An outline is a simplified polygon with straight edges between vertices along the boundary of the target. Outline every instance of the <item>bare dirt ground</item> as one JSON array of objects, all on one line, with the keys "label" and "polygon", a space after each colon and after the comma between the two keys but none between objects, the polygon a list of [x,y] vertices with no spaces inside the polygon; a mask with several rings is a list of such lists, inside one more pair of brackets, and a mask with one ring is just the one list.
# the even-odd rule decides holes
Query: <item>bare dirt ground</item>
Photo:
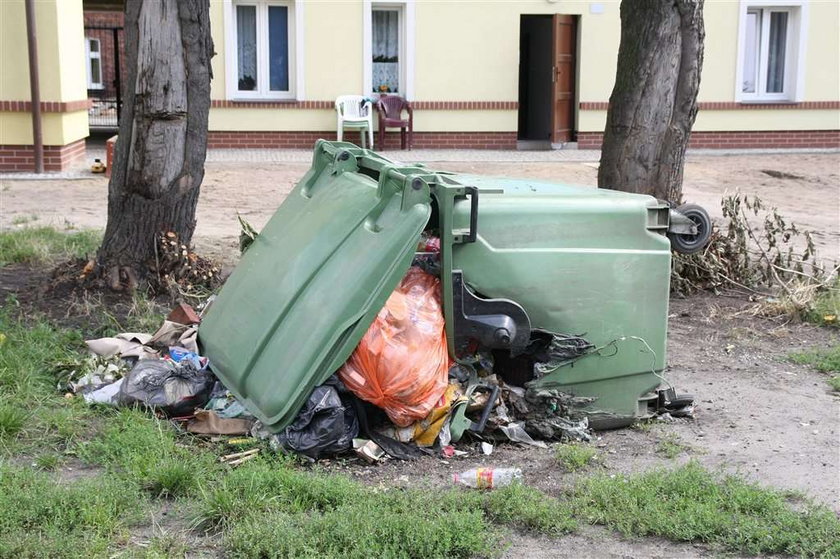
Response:
[{"label": "bare dirt ground", "polygon": [[[840,154],[740,155],[738,156],[689,156],[685,171],[684,199],[701,204],[714,216],[720,217],[720,197],[737,190],[750,195],[758,195],[768,204],[781,208],[785,217],[813,232],[815,240],[829,259],[840,255]],[[235,256],[239,226],[236,216],[237,211],[259,230],[308,168],[308,164],[266,164],[208,163],[198,210],[195,244],[201,253],[229,259]],[[104,229],[107,207],[107,178],[96,176],[90,179],[55,181],[0,181],[0,229],[38,216],[32,224]],[[597,164],[573,162],[527,163],[446,162],[426,164],[429,168],[466,173],[529,178],[594,186],[597,182]],[[800,178],[775,178],[763,172],[769,170]]]},{"label": "bare dirt ground", "polygon": [[[694,394],[698,400],[695,419],[658,423],[647,429],[632,428],[600,433],[595,443],[602,463],[593,470],[610,473],[635,472],[697,460],[707,466],[737,472],[765,485],[798,490],[840,512],[840,396],[831,392],[822,374],[785,360],[790,352],[838,343],[838,331],[756,317],[749,312],[750,304],[745,295],[731,294],[722,296],[700,295],[671,301],[668,378],[679,390]],[[779,207],[783,216],[812,232],[824,257],[835,260],[840,254],[840,155],[690,156],[685,170],[685,199],[705,206],[715,216],[720,216],[720,196],[739,190]],[[199,207],[195,241],[199,251],[232,263],[236,260],[238,230],[237,211],[259,230],[308,167],[304,164],[233,164],[209,163]],[[571,487],[580,474],[564,474],[553,459],[553,450],[499,445],[491,456],[478,455],[445,461],[427,456],[418,463],[388,463],[370,467],[353,461],[332,461],[325,466],[372,484],[441,486],[450,483],[451,474],[479,464],[522,467],[527,482],[555,495]],[[7,181],[0,185],[0,228],[47,224],[59,227],[101,228],[105,226],[107,181],[100,177],[84,180],[56,181]],[[606,530],[592,527],[558,540],[514,534],[506,557],[702,557],[711,552],[703,546],[673,543],[653,538],[627,541]],[[598,167],[590,163],[463,163],[432,164],[428,167],[461,172],[522,177],[594,185]],[[675,438],[687,448],[673,460],[656,451],[659,441]],[[786,173],[788,178],[774,178],[763,171]]]}]

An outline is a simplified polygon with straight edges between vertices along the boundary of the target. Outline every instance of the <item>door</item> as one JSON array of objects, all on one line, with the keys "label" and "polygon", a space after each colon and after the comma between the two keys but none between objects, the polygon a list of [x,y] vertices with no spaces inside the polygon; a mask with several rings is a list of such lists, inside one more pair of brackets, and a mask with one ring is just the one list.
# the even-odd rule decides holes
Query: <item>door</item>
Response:
[{"label": "door", "polygon": [[571,15],[565,15],[555,14],[553,18],[553,57],[552,80],[552,128],[551,139],[552,143],[563,143],[572,141],[574,136],[576,47],[577,41],[576,17]]}]

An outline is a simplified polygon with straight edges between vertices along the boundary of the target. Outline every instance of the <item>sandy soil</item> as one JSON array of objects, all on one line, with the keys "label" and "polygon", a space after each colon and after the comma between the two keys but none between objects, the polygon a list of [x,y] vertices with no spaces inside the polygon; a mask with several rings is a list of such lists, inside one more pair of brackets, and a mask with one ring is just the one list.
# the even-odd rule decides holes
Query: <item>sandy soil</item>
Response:
[{"label": "sandy soil", "polygon": [[[684,199],[701,204],[714,216],[720,216],[720,196],[738,190],[747,194],[760,196],[766,203],[782,208],[785,218],[811,231],[826,258],[840,256],[840,154],[799,154],[795,155],[696,156],[689,158],[685,171]],[[235,249],[239,226],[236,217],[237,211],[258,229],[262,227],[295,184],[308,168],[308,164],[260,164],[208,163],[198,210],[198,225],[195,242],[200,251],[216,256],[229,256]],[[104,228],[107,208],[107,179],[99,176],[90,179],[58,181],[0,181],[0,228],[8,228],[21,221],[37,217],[32,223],[83,228]],[[428,163],[430,168],[459,172],[540,179],[595,186],[597,180],[597,163]],[[764,170],[783,172],[801,178],[772,178]]]},{"label": "sandy soil", "polygon": [[[829,391],[825,376],[785,360],[786,354],[803,348],[838,343],[838,333],[805,325],[783,324],[752,316],[746,298],[701,296],[671,300],[668,378],[681,390],[697,396],[696,419],[655,424],[651,429],[626,429],[601,433],[597,442],[605,472],[636,472],[695,459],[708,466],[737,472],[763,484],[799,490],[840,512],[840,396]],[[840,253],[840,155],[776,155],[768,156],[693,156],[685,166],[685,200],[701,204],[718,217],[720,195],[737,190],[761,196],[767,203],[779,206],[784,216],[812,232],[824,256],[836,259]],[[259,229],[309,166],[302,164],[213,164],[209,164],[199,207],[195,241],[199,251],[234,262],[237,250],[237,211]],[[368,467],[353,461],[333,461],[325,466],[373,484],[441,486],[450,483],[451,474],[478,464],[523,467],[527,482],[555,495],[572,486],[577,476],[563,473],[555,463],[552,450],[499,445],[491,456],[474,456],[446,461],[428,457],[415,464],[393,462]],[[107,182],[102,178],[69,181],[7,181],[0,185],[0,228],[17,227],[23,222],[98,229],[105,225]],[[514,534],[507,557],[701,557],[711,552],[703,546],[673,543],[653,538],[629,541],[594,526],[559,541]],[[534,178],[594,185],[598,168],[590,163],[445,163],[428,165],[446,170]],[[657,442],[676,435],[689,449],[671,461],[656,452]],[[774,178],[763,171],[780,171],[800,178]]]}]

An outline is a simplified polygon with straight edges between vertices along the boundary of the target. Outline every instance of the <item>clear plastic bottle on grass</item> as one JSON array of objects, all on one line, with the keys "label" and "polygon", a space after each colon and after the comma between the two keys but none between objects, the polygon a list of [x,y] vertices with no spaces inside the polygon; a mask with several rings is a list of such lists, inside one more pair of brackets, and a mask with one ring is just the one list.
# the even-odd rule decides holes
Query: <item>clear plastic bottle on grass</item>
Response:
[{"label": "clear plastic bottle on grass", "polygon": [[467,487],[483,489],[491,489],[505,486],[522,481],[522,473],[520,468],[474,468],[461,473],[453,475],[453,482]]}]

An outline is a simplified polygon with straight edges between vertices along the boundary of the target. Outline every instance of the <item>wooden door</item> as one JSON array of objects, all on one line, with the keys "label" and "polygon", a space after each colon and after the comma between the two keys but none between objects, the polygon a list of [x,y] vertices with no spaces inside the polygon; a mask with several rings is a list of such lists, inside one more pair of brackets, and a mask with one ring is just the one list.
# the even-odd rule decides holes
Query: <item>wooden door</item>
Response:
[{"label": "wooden door", "polygon": [[554,14],[553,43],[554,48],[552,74],[552,109],[551,114],[552,126],[551,139],[552,143],[560,143],[572,141],[574,132],[575,98],[575,77],[577,34],[575,16]]}]

